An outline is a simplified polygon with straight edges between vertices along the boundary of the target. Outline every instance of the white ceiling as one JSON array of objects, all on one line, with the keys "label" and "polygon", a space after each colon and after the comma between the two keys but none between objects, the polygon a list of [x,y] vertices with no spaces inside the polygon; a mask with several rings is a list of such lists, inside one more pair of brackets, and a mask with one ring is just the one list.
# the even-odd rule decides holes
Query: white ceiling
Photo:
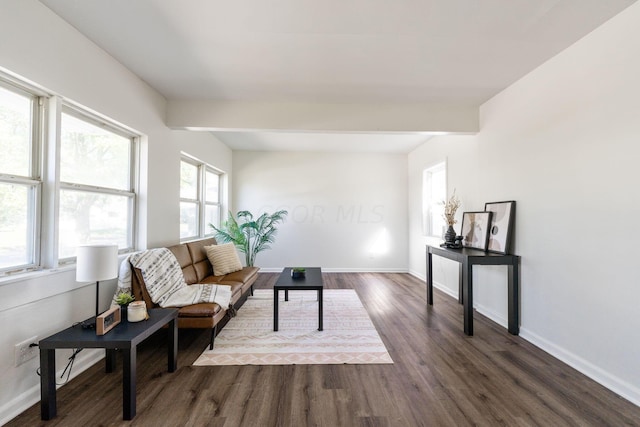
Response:
[{"label": "white ceiling", "polygon": [[[426,103],[448,105],[478,106],[630,5],[634,0],[227,0],[39,0],[170,100],[326,103]],[[237,149],[279,149],[274,133],[261,136],[242,132],[224,132],[221,136],[225,143]],[[340,139],[341,135],[324,134],[317,140]],[[284,137],[283,148],[295,144],[290,136]],[[407,142],[417,139],[412,134],[401,145],[405,151]],[[361,135],[353,137],[347,145],[359,143]],[[402,135],[385,135],[397,141]],[[310,135],[302,133],[300,140]]]}]

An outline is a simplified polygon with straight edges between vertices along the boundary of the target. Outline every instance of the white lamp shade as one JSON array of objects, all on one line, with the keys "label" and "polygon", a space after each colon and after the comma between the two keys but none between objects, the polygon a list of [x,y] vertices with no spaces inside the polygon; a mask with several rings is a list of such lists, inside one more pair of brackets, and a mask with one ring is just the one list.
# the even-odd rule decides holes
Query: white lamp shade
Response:
[{"label": "white lamp shade", "polygon": [[112,279],[118,276],[118,245],[87,245],[77,247],[76,281],[81,282],[93,282]]}]

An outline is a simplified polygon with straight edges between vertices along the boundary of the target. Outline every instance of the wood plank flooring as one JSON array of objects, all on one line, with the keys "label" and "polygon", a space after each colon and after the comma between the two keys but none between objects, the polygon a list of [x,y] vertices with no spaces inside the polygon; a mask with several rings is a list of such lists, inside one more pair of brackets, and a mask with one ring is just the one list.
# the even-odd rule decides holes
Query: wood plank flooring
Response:
[{"label": "wood plank flooring", "polygon": [[[102,363],[95,365],[58,391],[58,417],[50,421],[40,421],[39,403],[10,422],[8,426],[234,426],[392,426],[640,426],[640,409],[520,338],[509,335],[505,329],[474,312],[475,335],[467,338],[462,331],[462,307],[452,298],[436,290],[434,307],[425,307],[425,283],[407,274],[324,273],[325,287],[329,289],[351,288],[356,290],[394,361],[394,365],[328,365],[195,367],[191,365],[208,344],[208,331],[181,330],[179,336],[178,371],[166,373],[165,331],[160,331],[140,346],[138,356],[137,415],[133,421],[122,421],[121,359],[114,374],[104,374]],[[256,288],[268,288],[274,284],[278,274],[260,273]]]}]

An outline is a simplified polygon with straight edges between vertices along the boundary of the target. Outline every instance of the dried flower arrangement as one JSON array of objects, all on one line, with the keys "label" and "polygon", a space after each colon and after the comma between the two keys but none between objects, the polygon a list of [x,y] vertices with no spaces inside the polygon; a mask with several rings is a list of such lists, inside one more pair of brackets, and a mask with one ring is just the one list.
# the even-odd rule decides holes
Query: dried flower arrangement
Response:
[{"label": "dried flower arrangement", "polygon": [[457,197],[454,190],[453,194],[446,202],[444,208],[443,218],[444,218],[448,226],[453,226],[457,221],[455,218],[456,211],[460,206],[460,201]]}]

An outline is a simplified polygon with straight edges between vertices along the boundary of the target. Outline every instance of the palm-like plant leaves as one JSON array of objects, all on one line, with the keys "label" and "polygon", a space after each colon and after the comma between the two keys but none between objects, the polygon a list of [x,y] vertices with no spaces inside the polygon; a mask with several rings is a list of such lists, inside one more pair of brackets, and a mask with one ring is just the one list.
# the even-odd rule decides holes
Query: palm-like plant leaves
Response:
[{"label": "palm-like plant leaves", "polygon": [[236,246],[238,250],[244,253],[247,266],[253,266],[257,253],[270,248],[270,244],[274,242],[277,230],[276,225],[284,221],[288,213],[286,210],[281,210],[271,214],[263,213],[261,216],[254,220],[253,214],[248,211],[239,211],[237,214],[237,221],[229,211],[229,219],[219,228],[211,224],[208,225],[216,231],[216,239],[221,242],[225,243],[232,242]]}]

